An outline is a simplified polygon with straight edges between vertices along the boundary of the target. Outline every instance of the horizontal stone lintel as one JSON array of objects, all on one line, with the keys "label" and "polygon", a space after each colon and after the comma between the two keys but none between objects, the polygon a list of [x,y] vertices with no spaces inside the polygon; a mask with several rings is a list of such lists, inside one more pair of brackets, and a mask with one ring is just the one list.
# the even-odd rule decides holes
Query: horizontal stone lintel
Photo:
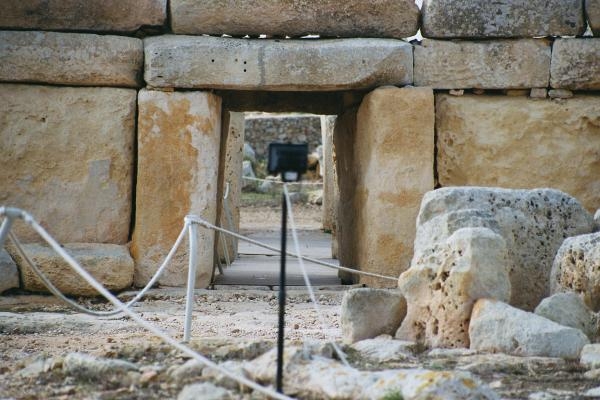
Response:
[{"label": "horizontal stone lintel", "polygon": [[11,82],[44,83],[64,85],[89,86],[140,87],[143,64],[143,43],[140,39],[120,36],[32,31],[0,31],[0,81]]},{"label": "horizontal stone lintel", "polygon": [[470,88],[493,89],[509,89],[543,87],[548,87],[550,73],[551,51],[550,42],[544,39],[504,39],[485,41],[448,41],[428,39],[423,39],[421,46],[415,46],[414,57],[414,76],[415,86],[428,86],[438,89],[466,89]]},{"label": "horizontal stone lintel", "polygon": [[413,83],[413,57],[412,46],[404,41],[392,39],[357,39],[303,40],[240,39],[200,36],[181,36],[167,35],[145,39],[145,80],[149,86],[158,88],[162,87],[246,90],[268,90],[323,91],[372,88],[387,85],[406,85]]},{"label": "horizontal stone lintel", "polygon": [[567,89],[572,90],[600,90],[600,38],[582,38],[580,39],[558,39],[553,43],[551,70],[551,78],[550,83],[553,88]]}]

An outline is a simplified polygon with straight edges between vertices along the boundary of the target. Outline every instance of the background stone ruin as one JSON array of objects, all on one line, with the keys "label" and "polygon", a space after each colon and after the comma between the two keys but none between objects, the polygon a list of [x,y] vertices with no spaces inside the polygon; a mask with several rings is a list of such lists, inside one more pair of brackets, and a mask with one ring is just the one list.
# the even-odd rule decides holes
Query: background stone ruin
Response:
[{"label": "background stone ruin", "polygon": [[[470,185],[515,188],[553,187],[576,197],[589,212],[600,206],[600,38],[600,2],[593,0],[534,0],[530,1],[426,0],[421,10],[410,0],[347,1],[233,2],[177,0],[61,1],[21,0],[4,3],[0,24],[0,204],[28,209],[61,243],[112,259],[111,274],[94,273],[114,290],[146,284],[177,237],[185,214],[198,214],[213,222],[220,221],[223,182],[231,182],[234,193],[239,189],[244,112],[299,112],[338,116],[326,124],[335,149],[339,190],[335,226],[340,264],[397,277],[410,266],[416,232],[415,223],[423,195],[435,188]],[[198,287],[207,287],[213,265],[214,234],[202,231]],[[186,250],[181,250],[160,283],[181,286],[186,278]],[[18,235],[33,246],[39,239],[17,226]],[[362,277],[359,282],[380,287],[385,283]],[[421,30],[423,42],[403,41]],[[43,249],[33,259],[43,260]]]}]

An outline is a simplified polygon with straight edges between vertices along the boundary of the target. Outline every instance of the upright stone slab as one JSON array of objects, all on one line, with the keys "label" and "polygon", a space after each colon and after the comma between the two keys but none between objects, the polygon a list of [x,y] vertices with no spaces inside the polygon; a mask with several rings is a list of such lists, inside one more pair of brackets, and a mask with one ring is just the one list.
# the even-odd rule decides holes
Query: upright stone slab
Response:
[{"label": "upright stone slab", "polygon": [[215,0],[205,0],[201,2],[194,0],[172,0],[170,4],[172,30],[177,34],[203,34],[243,36],[248,35],[257,36],[261,34],[296,37],[311,34],[319,34],[326,37],[389,37],[400,38],[412,36],[417,33],[419,22],[419,11],[413,0],[378,0],[367,2],[356,0],[341,1],[337,0],[326,0],[311,2],[298,0],[288,1],[234,1],[226,2]]},{"label": "upright stone slab", "polygon": [[548,41],[540,39],[506,40],[482,41],[447,41],[424,39],[420,46],[414,46],[414,76],[415,86],[430,86],[436,89],[478,88],[491,89],[498,89],[544,87],[548,86],[551,55],[551,49]]},{"label": "upright stone slab", "polygon": [[323,230],[332,232],[337,219],[335,206],[339,190],[337,186],[337,182],[334,157],[333,140],[336,116],[321,116],[322,144],[323,152],[321,168],[323,179],[323,203],[322,228]]},{"label": "upright stone slab", "polygon": [[[217,181],[221,127],[221,99],[208,92],[166,92],[141,90],[138,97],[138,168],[136,198],[136,217],[131,250],[136,263],[134,282],[135,286],[141,286],[149,281],[172,247],[184,224],[184,217],[189,214],[195,214],[214,224],[217,212]],[[198,267],[196,279],[196,287],[206,287],[210,282],[213,265],[214,232],[198,226]],[[188,256],[186,240],[158,282],[168,286],[179,286],[187,283]]]},{"label": "upright stone slab", "polygon": [[48,32],[0,31],[0,80],[8,82],[35,82],[57,84],[87,86],[115,86],[136,87],[140,85],[143,62],[143,43],[140,39],[120,36]]},{"label": "upright stone slab", "polygon": [[[133,166],[133,148],[135,129],[136,91],[131,89],[101,88],[80,88],[11,84],[1,84],[0,89],[0,184],[0,204],[23,208],[29,212],[60,242],[85,242],[123,244],[128,241],[132,196]],[[20,224],[15,226],[15,231],[21,240],[25,242],[41,240],[37,234]]]},{"label": "upright stone slab", "polygon": [[[336,131],[335,141],[338,173],[340,178],[340,206],[338,212],[340,264],[397,278],[409,265],[415,233],[415,222],[422,196],[434,186],[433,175],[434,122],[432,90],[427,88],[405,88],[385,87],[373,91],[365,97],[356,114],[355,127],[345,134]],[[396,286],[396,282],[361,276],[359,281],[371,286]]]},{"label": "upright stone slab", "polygon": [[424,37],[433,38],[497,38],[520,37],[556,36],[573,36],[582,34],[585,30],[583,4],[582,0],[500,0],[496,1],[482,0],[424,0],[422,8],[422,22],[421,31]]},{"label": "upright stone slab", "polygon": [[[548,187],[559,189],[577,198],[590,211],[596,210],[600,202],[600,167],[597,150],[600,146],[600,96],[579,95],[570,99],[560,101],[532,99],[521,97],[466,95],[461,97],[439,94],[436,99],[437,163],[439,181],[442,186],[494,186],[510,188],[525,188]],[[576,159],[577,168],[573,168]]]},{"label": "upright stone slab", "polygon": [[223,38],[203,36],[198,37],[165,35],[145,39],[145,81],[153,87],[200,88],[243,90],[259,89],[264,90],[317,91],[370,88],[388,84],[399,85],[412,84],[413,78],[412,46],[406,42],[390,39],[269,40],[263,39],[258,40]]},{"label": "upright stone slab", "polygon": [[21,0],[19,1],[7,1],[2,4],[2,13],[0,13],[0,29],[25,29],[73,31],[133,32],[144,26],[162,26],[166,20],[166,0],[65,0],[55,1]]},{"label": "upright stone slab", "polygon": [[600,38],[570,39],[559,39],[553,43],[550,84],[554,88],[558,88],[574,90],[600,90]]},{"label": "upright stone slab", "polygon": [[[239,233],[240,219],[240,204],[242,184],[242,170],[244,139],[245,115],[239,112],[224,112],[221,137],[221,151],[219,163],[219,176],[221,180],[220,206],[219,215],[220,226]],[[233,261],[237,256],[238,239],[228,235],[218,235],[217,248],[218,257],[223,261]]]},{"label": "upright stone slab", "polygon": [[585,11],[588,23],[592,31],[594,36],[600,36],[600,0],[585,0]]}]

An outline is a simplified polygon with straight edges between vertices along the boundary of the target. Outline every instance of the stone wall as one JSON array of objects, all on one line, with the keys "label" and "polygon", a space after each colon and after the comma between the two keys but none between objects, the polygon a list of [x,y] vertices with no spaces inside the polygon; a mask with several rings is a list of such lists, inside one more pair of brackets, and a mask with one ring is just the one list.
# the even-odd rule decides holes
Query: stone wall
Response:
[{"label": "stone wall", "polygon": [[[115,281],[144,285],[177,237],[187,213],[199,213],[214,223],[221,215],[217,204],[223,193],[223,177],[236,175],[224,167],[235,145],[226,140],[235,120],[222,114],[229,111],[299,112],[338,115],[335,142],[341,191],[336,232],[340,240],[339,257],[357,268],[395,276],[404,269],[409,259],[420,195],[433,186],[474,185],[518,187],[551,186],[576,196],[590,212],[600,207],[600,6],[597,0],[425,0],[421,10],[410,0],[343,1],[297,1],[260,3],[261,13],[252,12],[258,3],[176,0],[65,1],[8,0],[0,17],[0,203],[24,208],[32,212],[55,237],[80,249],[82,243],[128,245],[136,266],[122,269],[129,278]],[[202,232],[203,248],[197,286],[207,286],[210,277],[214,247],[212,235]],[[185,280],[186,250],[182,248],[161,283],[180,286]],[[20,226],[16,231],[25,243],[39,240]],[[420,29],[425,38],[421,43],[404,40]],[[414,89],[376,88],[418,86]]]}]

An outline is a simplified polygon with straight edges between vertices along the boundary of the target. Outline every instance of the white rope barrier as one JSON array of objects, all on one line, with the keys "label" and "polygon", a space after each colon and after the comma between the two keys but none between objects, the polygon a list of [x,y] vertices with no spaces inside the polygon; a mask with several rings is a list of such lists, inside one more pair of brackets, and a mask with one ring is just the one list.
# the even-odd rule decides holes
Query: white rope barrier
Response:
[{"label": "white rope barrier", "polygon": [[[315,311],[318,317],[321,326],[324,332],[327,332],[327,326],[318,302],[305,267],[303,257],[298,257],[298,261],[304,280],[306,286]],[[292,207],[287,184],[283,184],[283,188],[290,222],[290,226],[294,243],[296,253],[300,255],[300,246],[293,214]],[[339,358],[345,366],[350,367],[350,366],[345,355],[334,340],[330,338],[330,335],[326,333],[326,336],[329,340]]]},{"label": "white rope barrier", "polygon": [[269,182],[278,184],[297,185],[305,186],[306,185],[313,185],[322,186],[324,182],[309,182],[305,181],[295,182],[284,182],[282,181],[265,179],[253,177],[244,176],[241,178],[248,180],[262,182]]},{"label": "white rope barrier", "polygon": [[[38,224],[33,217],[24,211],[16,209],[9,209],[9,216],[7,216],[7,207],[0,207],[0,216],[4,216],[13,219],[16,217],[21,219],[35,230],[50,246],[55,251],[66,261],[71,268],[91,285],[96,290],[119,310],[127,315],[142,327],[155,335],[168,344],[186,354],[197,361],[209,367],[217,370],[224,375],[236,381],[268,396],[275,399],[286,400],[293,400],[292,398],[276,392],[242,376],[239,376],[218,365],[195,351],[184,344],[177,341],[157,327],[150,323],[144,320],[141,316],[134,312],[110,292],[89,273],[79,265],[77,261],[64,250],[45,230],[45,229]],[[8,229],[4,229],[0,229],[0,244],[2,244],[10,228],[10,223]],[[2,228],[8,224],[3,223]]]}]

